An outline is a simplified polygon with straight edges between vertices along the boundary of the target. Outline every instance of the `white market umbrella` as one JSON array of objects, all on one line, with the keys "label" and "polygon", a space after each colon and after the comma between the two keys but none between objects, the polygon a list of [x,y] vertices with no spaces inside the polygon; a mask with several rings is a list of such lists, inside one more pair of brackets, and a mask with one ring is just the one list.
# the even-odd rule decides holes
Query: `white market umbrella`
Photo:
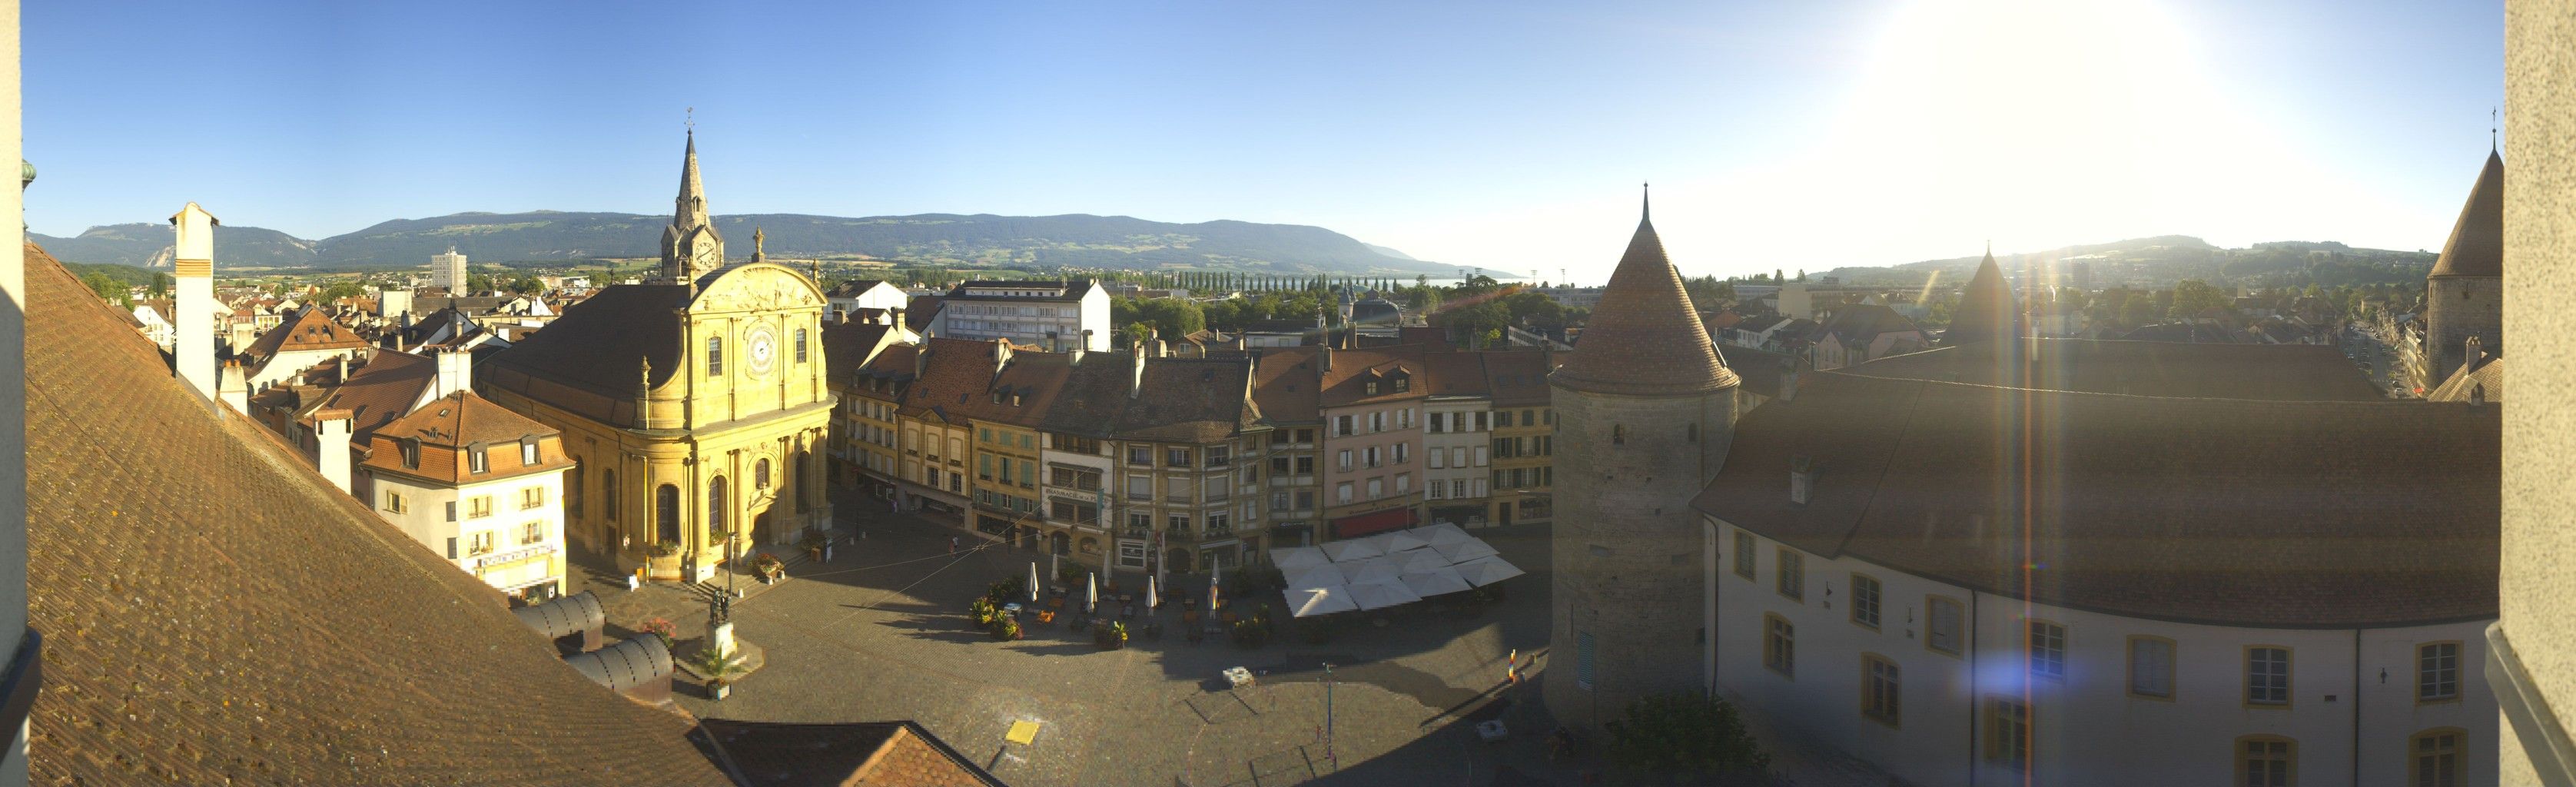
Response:
[{"label": "white market umbrella", "polygon": [[1339,567],[1329,564],[1304,569],[1288,575],[1288,588],[1317,588],[1344,585],[1346,581]]},{"label": "white market umbrella", "polygon": [[1470,538],[1466,541],[1446,546],[1439,546],[1434,548],[1441,556],[1448,559],[1454,564],[1467,562],[1476,559],[1495,556],[1499,553],[1489,545],[1479,539]]},{"label": "white market umbrella", "polygon": [[1331,559],[1319,548],[1308,546],[1299,547],[1277,548],[1270,550],[1271,562],[1284,572],[1293,572],[1297,570],[1330,563]]},{"label": "white market umbrella", "polygon": [[1406,552],[1387,558],[1395,563],[1401,573],[1410,574],[1433,572],[1447,568],[1454,564],[1435,550],[1421,549]]},{"label": "white market umbrella", "polygon": [[1221,596],[1220,583],[1222,571],[1222,564],[1211,564],[1211,570],[1210,583],[1208,592],[1209,608],[1211,612],[1217,609],[1220,603]]},{"label": "white market umbrella", "polygon": [[1159,606],[1158,583],[1152,577],[1148,577],[1148,591],[1146,595],[1146,606],[1149,611],[1153,610]]},{"label": "white market umbrella", "polygon": [[1028,596],[1032,605],[1037,604],[1041,587],[1038,580],[1038,571],[1036,562],[1032,561],[1029,571]]},{"label": "white market umbrella", "polygon": [[1347,589],[1341,586],[1289,589],[1285,594],[1292,616],[1297,618],[1356,610],[1357,606],[1349,596]]},{"label": "white market umbrella", "polygon": [[1086,584],[1085,609],[1086,614],[1096,614],[1097,600],[1097,580],[1096,571],[1087,578]]},{"label": "white market umbrella", "polygon": [[1402,572],[1394,561],[1380,557],[1342,563],[1337,565],[1345,580],[1344,584],[1357,585],[1365,583],[1397,581]]},{"label": "white market umbrella", "polygon": [[1061,576],[1060,566],[1059,561],[1060,555],[1051,551],[1049,552],[1048,579],[1050,583]]},{"label": "white market umbrella", "polygon": [[1427,597],[1471,590],[1470,586],[1455,568],[1443,567],[1435,571],[1403,574],[1402,582],[1418,596]]},{"label": "white market umbrella", "polygon": [[1364,539],[1360,540],[1347,540],[1324,543],[1320,548],[1332,561],[1337,563],[1382,556],[1384,551]]},{"label": "white market umbrella", "polygon": [[1354,603],[1362,610],[1375,610],[1420,601],[1421,597],[1400,581],[1387,581],[1349,585],[1349,593]]},{"label": "white market umbrella", "polygon": [[1434,547],[1448,546],[1474,540],[1472,536],[1456,525],[1444,521],[1425,528],[1418,528],[1419,534]]},{"label": "white market umbrella", "polygon": [[1521,575],[1526,573],[1498,557],[1487,557],[1459,564],[1453,568],[1469,583],[1481,587]]},{"label": "white market umbrella", "polygon": [[1411,529],[1390,532],[1384,535],[1383,548],[1390,555],[1405,551],[1422,549],[1431,546],[1431,541]]}]

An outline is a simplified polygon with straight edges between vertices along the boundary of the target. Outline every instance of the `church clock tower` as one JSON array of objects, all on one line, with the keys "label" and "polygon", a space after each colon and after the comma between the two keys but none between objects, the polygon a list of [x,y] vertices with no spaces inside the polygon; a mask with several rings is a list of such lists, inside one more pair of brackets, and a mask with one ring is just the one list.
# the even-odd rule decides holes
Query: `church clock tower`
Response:
[{"label": "church clock tower", "polygon": [[680,187],[675,203],[675,213],[661,240],[662,277],[663,283],[686,284],[724,265],[723,240],[709,218],[694,147],[694,129],[689,132]]}]

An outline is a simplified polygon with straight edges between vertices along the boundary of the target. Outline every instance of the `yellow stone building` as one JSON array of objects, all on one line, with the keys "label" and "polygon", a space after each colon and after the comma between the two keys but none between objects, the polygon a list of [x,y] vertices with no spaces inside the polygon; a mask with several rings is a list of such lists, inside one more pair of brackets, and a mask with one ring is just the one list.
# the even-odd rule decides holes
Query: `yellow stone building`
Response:
[{"label": "yellow stone building", "polygon": [[576,545],[613,554],[626,571],[643,565],[652,579],[702,581],[724,557],[728,535],[743,539],[729,548],[737,555],[754,544],[792,544],[806,528],[830,526],[824,453],[835,396],[829,388],[820,336],[826,298],[803,271],[765,262],[757,247],[750,262],[725,264],[722,242],[707,214],[692,138],[672,224],[663,237],[663,275],[648,283],[611,286],[572,308],[542,331],[485,361],[476,374],[478,394],[562,432],[563,449],[579,463],[566,477],[566,535]]}]

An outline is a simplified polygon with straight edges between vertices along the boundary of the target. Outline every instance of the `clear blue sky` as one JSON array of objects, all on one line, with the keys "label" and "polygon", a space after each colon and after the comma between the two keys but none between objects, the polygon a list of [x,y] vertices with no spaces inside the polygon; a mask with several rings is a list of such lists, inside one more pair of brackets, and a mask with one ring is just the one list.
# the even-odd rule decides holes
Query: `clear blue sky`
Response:
[{"label": "clear blue sky", "polygon": [[1880,264],[1974,253],[1988,237],[2003,251],[2166,233],[2196,234],[2224,244],[2304,238],[2395,248],[2438,248],[2486,151],[2489,108],[2501,102],[2501,4],[2361,0],[2242,3],[2223,0],[1857,0],[1853,2],[1425,3],[801,3],[742,8],[726,3],[42,3],[25,9],[26,150],[43,175],[27,198],[31,228],[58,236],[107,222],[156,221],[195,199],[229,222],[320,238],[386,220],[477,210],[669,211],[685,107],[695,107],[712,207],[718,212],[1120,214],[1170,221],[1236,219],[1321,225],[1430,260],[1587,280],[1605,275],[1633,226],[1637,183],[1655,180],[1656,218],[1677,263],[1689,274]]}]

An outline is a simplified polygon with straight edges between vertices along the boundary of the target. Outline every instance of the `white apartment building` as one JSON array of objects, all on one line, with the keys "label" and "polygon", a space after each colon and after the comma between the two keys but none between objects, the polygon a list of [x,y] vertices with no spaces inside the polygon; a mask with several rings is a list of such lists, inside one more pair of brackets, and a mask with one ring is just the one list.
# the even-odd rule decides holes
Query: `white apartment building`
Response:
[{"label": "white apartment building", "polygon": [[579,510],[578,482],[567,485],[566,474],[579,472],[560,444],[559,433],[464,390],[429,402],[376,431],[365,459],[359,466],[361,491],[378,514],[437,554],[505,593],[541,600],[561,592],[565,574],[564,527],[566,510]]},{"label": "white apartment building", "polygon": [[967,281],[948,292],[931,329],[934,336],[986,340],[1001,339],[1050,351],[1062,351],[1078,346],[1093,352],[1110,350],[1112,338],[1108,293],[1095,281]]},{"label": "white apartment building", "polygon": [[432,255],[430,282],[431,286],[445,288],[451,297],[465,295],[469,280],[467,256],[457,253],[455,246],[450,246],[445,253]]},{"label": "white apartment building", "polygon": [[1424,496],[1430,519],[1465,526],[1484,525],[1491,494],[1491,400],[1484,352],[1427,353],[1424,357],[1431,393],[1424,403]]}]

